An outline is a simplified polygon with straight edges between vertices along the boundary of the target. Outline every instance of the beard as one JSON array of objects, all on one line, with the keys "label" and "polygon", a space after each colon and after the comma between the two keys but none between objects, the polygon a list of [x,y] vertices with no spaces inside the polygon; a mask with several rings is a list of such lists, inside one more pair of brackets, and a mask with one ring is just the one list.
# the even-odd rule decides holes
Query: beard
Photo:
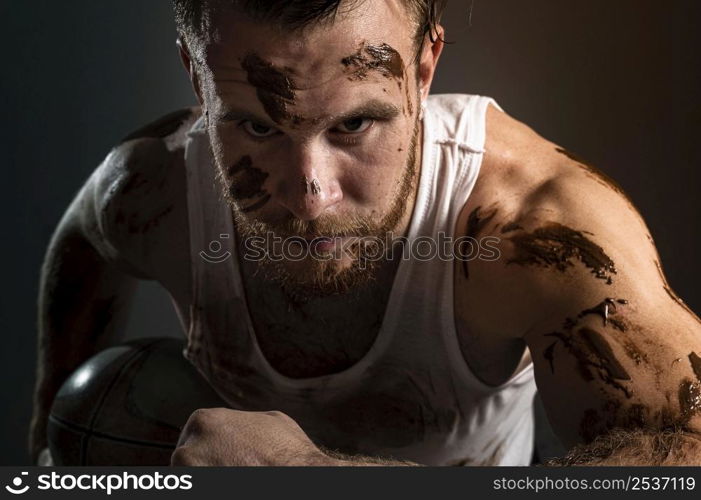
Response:
[{"label": "beard", "polygon": [[[311,300],[350,292],[375,281],[382,261],[386,259],[386,249],[391,248],[393,232],[406,213],[408,200],[412,194],[417,170],[417,155],[420,121],[417,116],[409,147],[408,158],[399,183],[394,191],[392,201],[385,215],[378,221],[362,216],[340,216],[322,215],[313,220],[304,221],[290,215],[283,220],[272,223],[252,219],[243,212],[239,202],[232,197],[223,178],[221,165],[217,170],[217,176],[222,188],[223,196],[231,210],[235,229],[241,242],[252,238],[269,243],[270,234],[308,250],[320,239],[337,239],[336,249],[331,253],[311,252],[307,251],[302,259],[272,259],[270,254],[276,255],[269,246],[262,256],[254,260],[256,266],[255,275],[261,274],[264,279],[279,287],[289,299],[299,303]],[[340,237],[353,242],[342,244],[341,255],[350,258],[350,264],[340,267],[338,257],[341,244]],[[321,238],[310,243],[303,238],[307,235],[314,235]]]}]

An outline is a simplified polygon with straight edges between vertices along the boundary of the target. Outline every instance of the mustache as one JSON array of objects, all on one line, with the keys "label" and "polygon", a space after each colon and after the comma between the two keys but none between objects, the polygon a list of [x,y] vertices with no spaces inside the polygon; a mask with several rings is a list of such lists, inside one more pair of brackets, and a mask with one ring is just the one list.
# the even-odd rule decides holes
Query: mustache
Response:
[{"label": "mustache", "polygon": [[374,223],[366,218],[355,216],[321,216],[314,220],[306,221],[293,217],[288,218],[284,221],[268,225],[273,232],[283,237],[290,237],[299,236],[312,238],[317,237],[326,237],[330,238],[343,237],[363,237],[374,232],[376,228]]}]

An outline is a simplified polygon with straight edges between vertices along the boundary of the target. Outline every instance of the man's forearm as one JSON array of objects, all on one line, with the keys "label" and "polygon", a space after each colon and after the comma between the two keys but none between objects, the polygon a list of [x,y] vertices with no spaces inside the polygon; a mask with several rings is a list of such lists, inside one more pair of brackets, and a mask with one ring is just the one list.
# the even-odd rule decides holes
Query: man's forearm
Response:
[{"label": "man's forearm", "polygon": [[547,466],[701,466],[701,435],[695,433],[680,431],[625,431],[616,429],[608,434],[597,437],[592,443],[585,445],[581,444],[574,447],[565,457],[553,459],[544,464]]},{"label": "man's forearm", "polygon": [[65,225],[57,230],[51,242],[42,269],[38,303],[37,369],[34,396],[34,410],[29,439],[31,459],[35,460],[40,450],[46,446],[45,428],[51,403],[60,386],[73,371],[91,355],[106,346],[121,329],[125,317],[126,307],[134,289],[135,281],[107,265],[90,244],[77,230]]}]

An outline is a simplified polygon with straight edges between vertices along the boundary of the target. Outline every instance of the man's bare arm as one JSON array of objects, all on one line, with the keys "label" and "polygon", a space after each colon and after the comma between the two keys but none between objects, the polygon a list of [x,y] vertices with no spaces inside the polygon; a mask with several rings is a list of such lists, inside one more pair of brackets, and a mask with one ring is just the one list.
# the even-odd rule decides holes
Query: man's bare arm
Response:
[{"label": "man's bare arm", "polygon": [[[701,322],[673,292],[662,274],[659,258],[643,220],[619,188],[577,157],[542,139],[531,148],[529,158],[543,166],[543,179],[530,186],[524,181],[519,195],[511,198],[507,190],[497,202],[468,207],[474,218],[485,221],[479,235],[500,237],[501,258],[492,262],[470,262],[467,306],[484,312],[477,323],[500,326],[490,334],[503,336],[501,340],[526,340],[533,359],[538,388],[554,431],[572,452],[558,463],[586,465],[652,465],[701,464]],[[522,174],[514,169],[504,169],[513,178]],[[510,161],[526,155],[512,154]]]},{"label": "man's bare arm", "polygon": [[[114,149],[93,173],[70,205],[52,237],[42,268],[39,294],[37,368],[34,398],[34,413],[30,431],[30,451],[33,461],[46,443],[47,412],[59,387],[74,369],[94,353],[110,345],[119,338],[137,279],[158,280],[180,301],[186,301],[188,267],[186,251],[187,229],[181,146],[185,132],[197,116],[197,109],[185,109],[169,115],[135,132]],[[169,248],[167,253],[157,251],[160,247]]]},{"label": "man's bare arm", "polygon": [[30,433],[30,451],[33,461],[46,443],[46,425],[51,403],[60,386],[75,368],[89,357],[116,339],[125,318],[126,307],[132,295],[136,280],[108,260],[106,245],[99,223],[99,213],[95,212],[99,173],[99,169],[88,181],[70,206],[53,235],[42,266],[38,302],[38,325],[37,366],[34,399],[34,411]]}]

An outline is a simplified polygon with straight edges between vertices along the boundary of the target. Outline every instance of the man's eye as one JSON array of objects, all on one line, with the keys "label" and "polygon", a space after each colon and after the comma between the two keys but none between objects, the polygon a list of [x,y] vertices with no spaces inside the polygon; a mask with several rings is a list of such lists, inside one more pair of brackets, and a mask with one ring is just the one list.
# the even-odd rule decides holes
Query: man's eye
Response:
[{"label": "man's eye", "polygon": [[252,136],[260,138],[263,137],[268,137],[275,134],[277,131],[276,129],[250,121],[245,121],[243,125],[244,130]]},{"label": "man's eye", "polygon": [[365,118],[352,118],[354,119],[347,120],[343,122],[336,127],[336,130],[341,133],[348,134],[358,134],[366,131],[375,122],[371,119]]}]

